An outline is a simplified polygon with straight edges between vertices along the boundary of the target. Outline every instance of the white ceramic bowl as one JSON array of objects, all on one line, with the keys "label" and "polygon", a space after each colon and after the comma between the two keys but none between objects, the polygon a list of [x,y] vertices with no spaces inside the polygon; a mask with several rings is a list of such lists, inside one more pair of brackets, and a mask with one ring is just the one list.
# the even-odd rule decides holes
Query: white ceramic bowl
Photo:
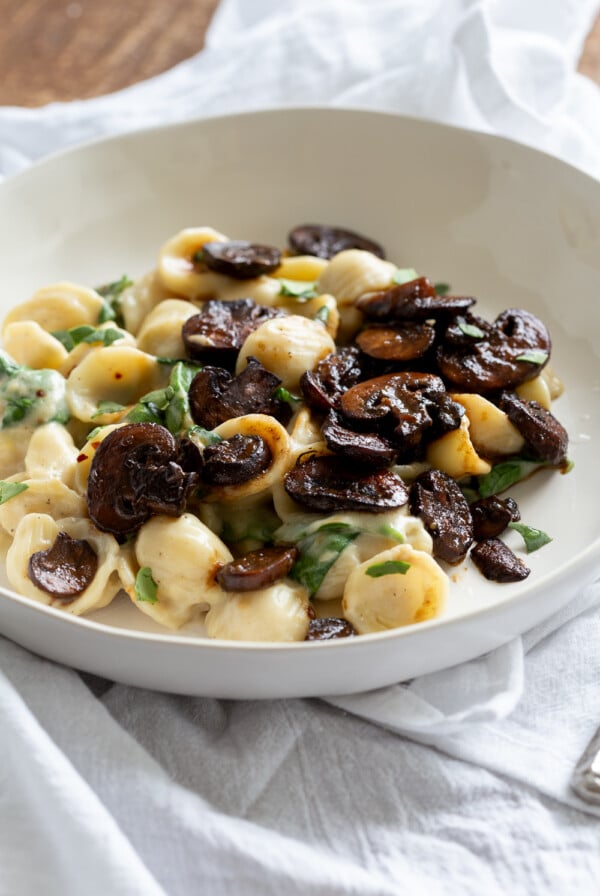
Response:
[{"label": "white ceramic bowl", "polygon": [[392,115],[348,110],[295,110],[256,113],[191,122],[94,143],[49,159],[0,186],[1,314],[43,285],[63,278],[93,284],[150,270],[163,240],[185,226],[209,224],[233,237],[282,245],[291,226],[306,221],[336,224],[363,232],[384,244],[391,260],[452,284],[453,291],[479,296],[481,313],[492,316],[507,307],[522,306],[541,316],[554,335],[553,365],[567,386],[554,410],[570,432],[575,470],[567,476],[542,473],[515,490],[525,521],[549,531],[554,542],[526,559],[533,572],[523,584],[493,585],[467,565],[456,572],[446,613],[436,620],[403,629],[338,642],[288,645],[208,641],[194,634],[172,634],[157,628],[125,600],[82,620],[3,590],[0,594],[0,632],[46,657],[123,682],[176,692],[238,698],[336,694],[369,689],[455,664],[497,647],[561,607],[600,567],[600,513],[598,464],[600,384],[600,184],[558,160],[503,139]]}]

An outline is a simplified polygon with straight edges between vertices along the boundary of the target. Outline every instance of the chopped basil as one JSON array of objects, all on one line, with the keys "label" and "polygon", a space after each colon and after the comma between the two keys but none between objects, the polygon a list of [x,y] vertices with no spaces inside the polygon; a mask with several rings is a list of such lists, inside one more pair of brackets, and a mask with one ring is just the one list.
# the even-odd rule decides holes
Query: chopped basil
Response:
[{"label": "chopped basil", "polygon": [[538,365],[544,365],[548,359],[549,353],[541,350],[531,350],[523,353],[515,358],[516,361],[522,361]]},{"label": "chopped basil", "polygon": [[194,377],[202,368],[197,365],[184,361],[177,361],[171,372],[168,386],[162,389],[154,390],[141,397],[138,402],[124,418],[125,422],[148,422],[157,423],[166,427],[174,435],[179,435],[193,425],[189,411],[189,387]]},{"label": "chopped basil", "polygon": [[0,373],[9,376],[13,376],[22,368],[5,352],[0,349]]},{"label": "chopped basil", "polygon": [[165,415],[165,424],[172,434],[179,435],[183,429],[192,424],[189,406],[189,389],[192,381],[202,367],[186,362],[179,362],[174,367],[169,378],[169,388],[173,391],[167,407]]},{"label": "chopped basil", "polygon": [[98,287],[96,287],[96,290],[103,298],[110,299],[120,296],[125,289],[133,285],[133,281],[126,275],[122,275],[120,279]]},{"label": "chopped basil", "polygon": [[208,446],[217,444],[223,440],[217,433],[207,430],[197,425],[194,425],[188,429],[187,434],[188,437],[194,437],[206,447]]},{"label": "chopped basil", "polygon": [[70,416],[65,394],[66,380],[59,372],[52,369],[34,369],[16,364],[6,355],[0,352],[0,361],[5,377],[0,377],[0,404],[2,416],[0,427],[10,427],[26,419],[29,426],[35,426],[51,421],[66,423]]},{"label": "chopped basil", "polygon": [[103,425],[99,425],[91,430],[87,435],[86,438],[86,442],[88,442],[95,438],[104,427]]},{"label": "chopped basil", "polygon": [[328,306],[324,305],[317,310],[314,316],[314,320],[317,320],[321,322],[325,325],[328,323],[330,315],[331,310]]},{"label": "chopped basil", "polygon": [[136,600],[155,604],[158,600],[157,594],[158,586],[153,577],[151,567],[143,567],[137,572],[135,583],[135,590]]},{"label": "chopped basil", "polygon": [[34,403],[34,399],[29,397],[19,396],[7,398],[5,410],[2,420],[2,427],[8,427],[23,420]]},{"label": "chopped basil", "polygon": [[434,284],[434,288],[438,296],[443,296],[447,295],[451,288],[449,284],[444,282],[439,282]]},{"label": "chopped basil", "polygon": [[535,470],[548,465],[543,461],[534,461],[515,457],[495,465],[488,474],[478,477],[478,487],[479,497],[487,497],[501,493],[517,482],[524,479]]},{"label": "chopped basil", "polygon": [[413,268],[406,268],[404,269],[396,269],[392,277],[392,281],[394,284],[401,285],[418,278],[418,272]]},{"label": "chopped basil", "polygon": [[0,506],[9,500],[22,492],[28,489],[28,485],[24,483],[9,482],[0,480]]},{"label": "chopped basil", "polygon": [[507,527],[514,530],[521,535],[525,543],[527,553],[531,553],[539,549],[553,540],[548,534],[541,530],[519,522],[510,522]]},{"label": "chopped basil", "polygon": [[381,535],[391,538],[399,543],[405,543],[405,538],[403,534],[392,526],[388,524],[385,524],[380,527],[378,531]]},{"label": "chopped basil", "polygon": [[280,295],[299,299],[304,301],[315,297],[318,295],[315,282],[297,281],[284,278],[278,278],[280,285]]},{"label": "chopped basil", "polygon": [[204,258],[203,247],[195,252],[192,256],[192,262],[199,264],[204,264]]},{"label": "chopped basil", "polygon": [[302,401],[302,398],[291,393],[283,386],[279,386],[273,391],[272,396],[274,398],[288,403],[293,406],[293,405]]},{"label": "chopped basil", "polygon": [[458,325],[461,331],[466,335],[472,338],[476,339],[480,339],[484,338],[485,334],[480,328],[476,326],[463,321],[459,321]]},{"label": "chopped basil", "polygon": [[105,400],[98,401],[97,411],[92,416],[92,420],[105,414],[110,414],[119,412],[124,410],[125,406],[116,402]]},{"label": "chopped basil", "polygon": [[410,568],[410,563],[403,561],[398,561],[388,560],[369,567],[365,570],[366,575],[376,578],[392,574],[398,574],[405,575]]},{"label": "chopped basil", "polygon": [[123,275],[119,280],[97,287],[96,291],[102,296],[105,301],[98,317],[98,323],[104,323],[108,321],[115,321],[120,325],[124,324],[120,310],[120,298],[123,291],[127,288],[133,285],[133,281],[128,278],[127,275]]},{"label": "chopped basil", "polygon": [[89,325],[82,325],[63,331],[54,331],[51,335],[60,341],[67,351],[71,351],[76,346],[81,343],[100,343],[105,346],[110,346],[117,340],[123,337],[124,333],[114,328],[101,329],[93,327]]},{"label": "chopped basil", "polygon": [[164,418],[162,412],[155,405],[149,404],[144,404],[141,400],[127,414],[123,419],[123,422],[130,423],[155,423],[163,425]]},{"label": "chopped basil", "polygon": [[359,530],[347,524],[341,523],[329,523],[321,526],[313,533],[307,535],[298,542],[297,547],[300,555],[290,573],[291,577],[305,586],[311,597],[317,592],[327,573],[342,552],[359,534]]}]

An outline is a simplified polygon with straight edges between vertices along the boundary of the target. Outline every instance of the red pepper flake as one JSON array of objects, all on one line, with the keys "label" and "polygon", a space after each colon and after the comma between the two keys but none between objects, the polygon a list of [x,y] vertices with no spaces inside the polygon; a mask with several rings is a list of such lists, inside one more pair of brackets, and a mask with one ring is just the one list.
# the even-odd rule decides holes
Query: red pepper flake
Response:
[{"label": "red pepper flake", "polygon": [[77,463],[79,463],[84,461],[88,458],[88,454],[82,453],[78,455],[76,459]]},{"label": "red pepper flake", "polygon": [[45,397],[46,393],[45,390],[41,389],[38,389],[36,392],[36,396],[40,398],[41,398]]},{"label": "red pepper flake", "polygon": [[119,372],[115,372],[114,376],[117,381],[123,377],[123,374]]},{"label": "red pepper flake", "polygon": [[97,449],[101,443],[101,441],[95,441],[91,443],[91,446],[95,449]]}]

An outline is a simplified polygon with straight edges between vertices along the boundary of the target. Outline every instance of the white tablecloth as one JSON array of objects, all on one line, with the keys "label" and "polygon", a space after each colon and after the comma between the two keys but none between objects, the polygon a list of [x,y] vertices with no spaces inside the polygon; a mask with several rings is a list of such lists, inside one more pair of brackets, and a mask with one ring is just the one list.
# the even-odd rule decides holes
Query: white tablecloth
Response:
[{"label": "white tablecloth", "polygon": [[[557,617],[490,655],[456,669],[365,695],[322,701],[233,702],[165,696],[102,681],[53,665],[0,638],[0,895],[115,896],[167,894],[365,894],[573,894],[584,896],[600,893],[600,811],[578,801],[568,788],[571,769],[600,720],[600,587],[596,583],[577,596]],[[600,176],[600,91],[574,72],[584,38],[598,9],[597,0],[489,0],[318,0],[223,0],[202,53],[155,79],[108,97],[33,110],[0,108],[0,174],[6,176],[48,152],[92,136],[195,115],[290,103],[329,103],[391,109],[501,133],[546,149]]]}]

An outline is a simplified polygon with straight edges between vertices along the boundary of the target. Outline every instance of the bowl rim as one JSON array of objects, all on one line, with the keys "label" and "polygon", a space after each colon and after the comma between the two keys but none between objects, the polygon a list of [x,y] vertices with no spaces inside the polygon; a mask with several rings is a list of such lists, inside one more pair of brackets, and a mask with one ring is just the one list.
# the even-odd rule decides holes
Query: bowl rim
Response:
[{"label": "bowl rim", "polygon": [[[410,126],[438,131],[453,131],[493,145],[504,145],[531,158],[543,156],[552,164],[588,181],[597,198],[600,209],[600,179],[553,154],[512,138],[460,125],[444,123],[430,118],[405,115],[390,111],[358,106],[301,105],[271,106],[244,111],[192,117],[168,123],[129,129],[88,139],[53,152],[0,181],[0,195],[16,183],[35,176],[46,167],[68,160],[69,156],[85,154],[115,144],[182,130],[199,128],[236,120],[289,117],[310,115],[342,117],[363,116],[402,122]],[[447,618],[443,616],[385,631],[364,634],[354,638],[325,641],[280,642],[210,639],[205,636],[152,632],[120,628],[41,603],[0,585],[0,596],[68,625],[75,625],[96,633],[126,640],[141,640],[186,649],[191,646],[214,650],[235,648],[246,652],[351,649],[357,645],[402,638],[442,627],[452,629],[465,623],[511,611],[513,605],[536,600],[558,573],[550,571],[534,582],[500,602],[463,612],[457,617]],[[594,541],[560,567],[561,578],[569,573],[569,592],[591,581],[600,563],[600,535]]]}]

